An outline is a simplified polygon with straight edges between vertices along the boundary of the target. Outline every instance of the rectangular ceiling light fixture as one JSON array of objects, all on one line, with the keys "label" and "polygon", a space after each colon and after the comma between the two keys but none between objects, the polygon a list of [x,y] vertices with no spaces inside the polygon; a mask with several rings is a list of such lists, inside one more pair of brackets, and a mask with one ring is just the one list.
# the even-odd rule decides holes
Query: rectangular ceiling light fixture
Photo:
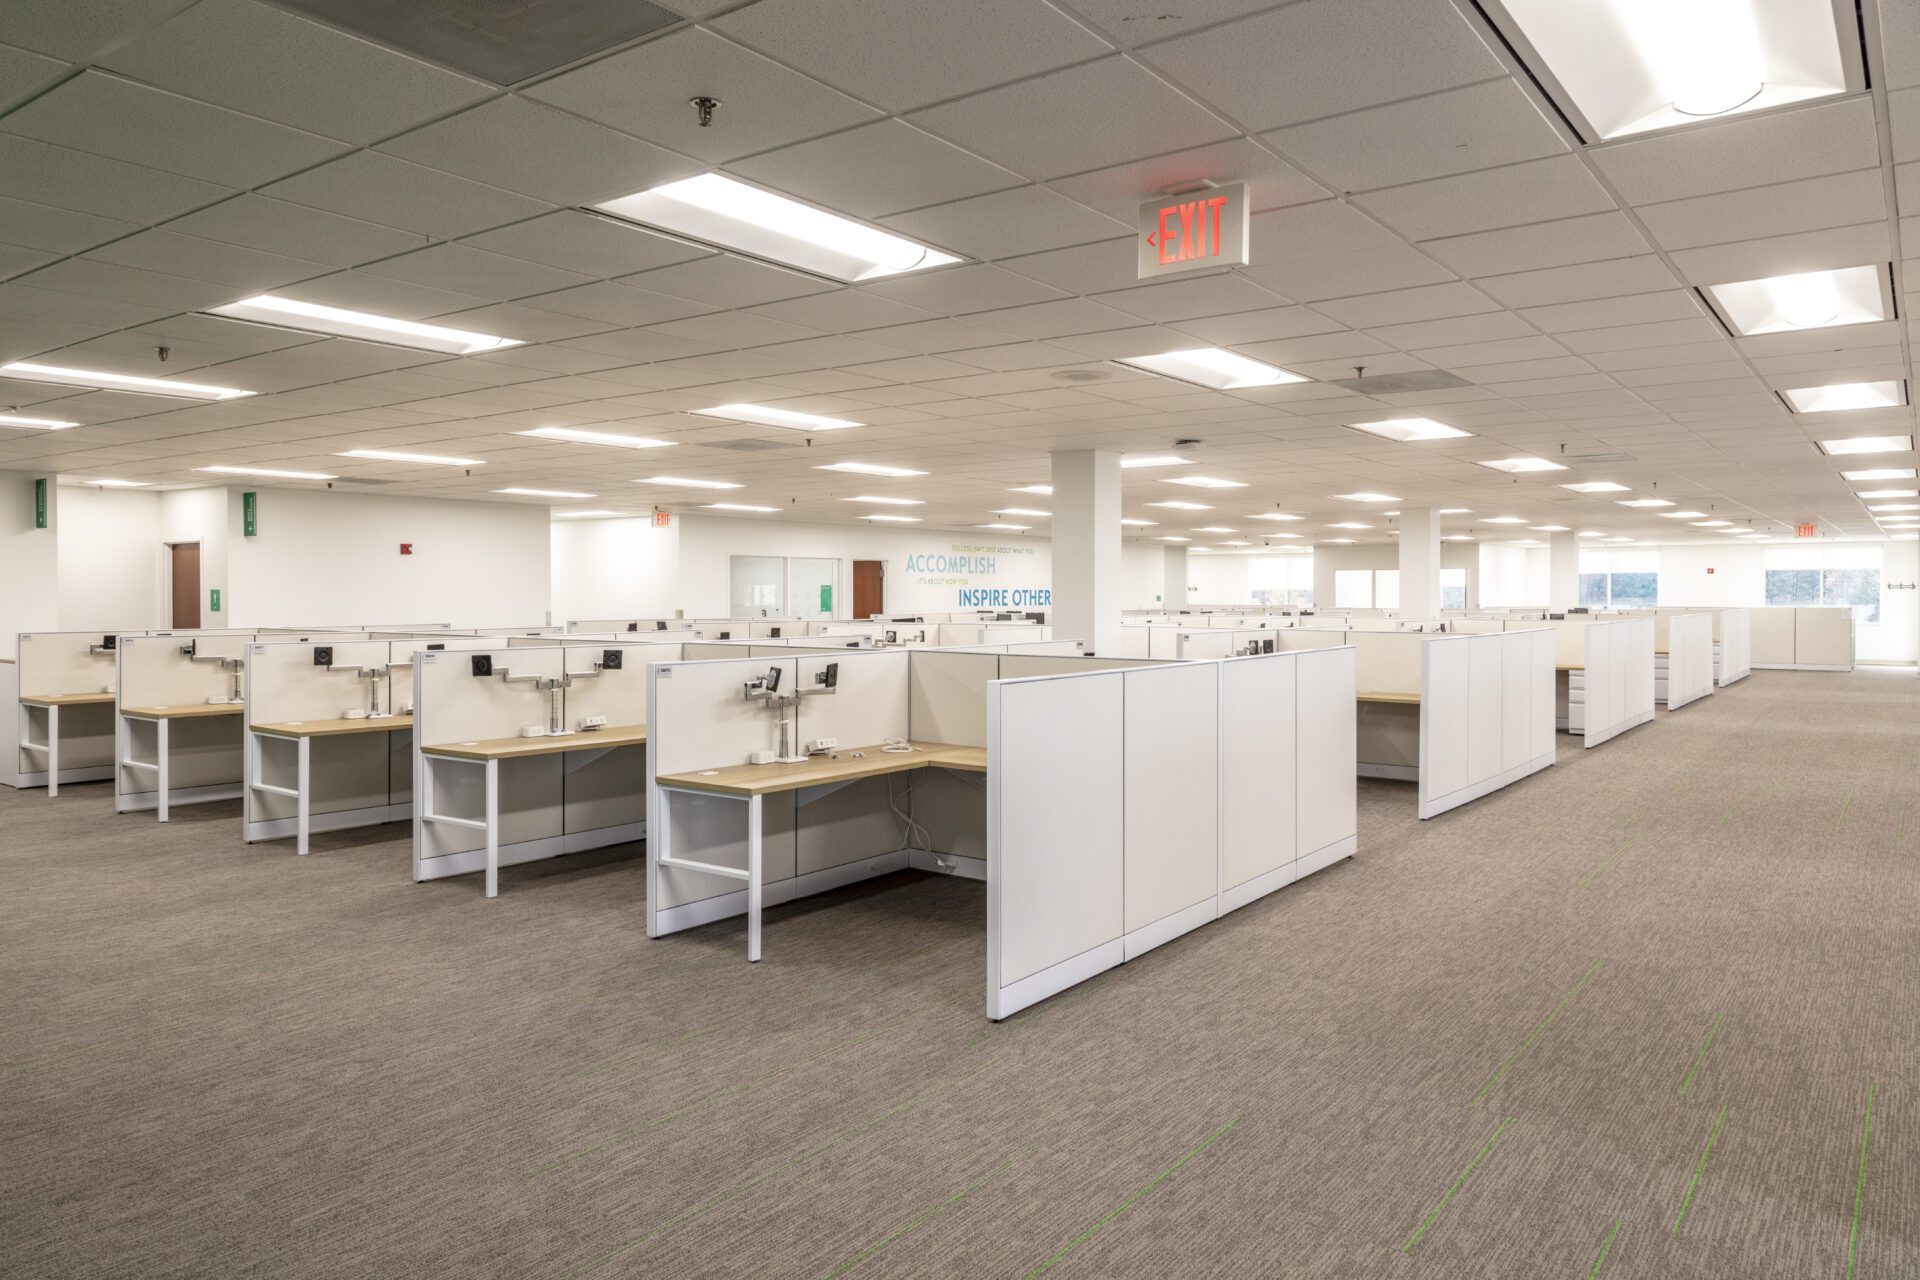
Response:
[{"label": "rectangular ceiling light fixture", "polygon": [[1044,496],[1051,496],[1054,488],[1049,484],[1035,484],[1011,488],[1009,492],[1030,494]]},{"label": "rectangular ceiling light fixture", "polygon": [[1352,493],[1332,495],[1335,499],[1367,503],[1383,503],[1398,502],[1403,500],[1396,496],[1380,493],[1362,491]]},{"label": "rectangular ceiling light fixture", "polygon": [[[1828,0],[1611,0],[1501,0],[1507,20],[1495,22],[1566,113],[1577,120],[1590,143],[1689,124],[1865,89],[1854,30],[1843,41],[1838,21],[1842,9]],[[1853,5],[1846,5],[1846,22],[1853,26]]]},{"label": "rectangular ceiling light fixture", "polygon": [[254,395],[252,391],[234,388],[41,364],[34,362],[11,362],[0,366],[0,375],[29,381],[195,400],[223,401]]},{"label": "rectangular ceiling light fixture", "polygon": [[1163,376],[1217,390],[1237,390],[1309,381],[1300,375],[1218,348],[1196,348],[1158,354],[1119,359],[1119,363]]},{"label": "rectangular ceiling light fixture", "polygon": [[325,481],[339,478],[331,474],[248,466],[212,465],[193,469],[199,472],[217,474],[249,476],[267,478]]},{"label": "rectangular ceiling light fixture", "polygon": [[1472,434],[1428,418],[1413,417],[1346,424],[1349,428],[1399,442],[1414,442],[1466,437]]},{"label": "rectangular ceiling light fixture", "polygon": [[506,495],[578,500],[596,497],[595,493],[575,491],[564,491],[534,488],[511,487],[493,491],[495,494]]},{"label": "rectangular ceiling light fixture", "polygon": [[894,514],[875,513],[861,515],[862,519],[873,521],[908,523],[916,523],[921,521],[919,517]]},{"label": "rectangular ceiling light fixture", "polygon": [[1557,486],[1576,493],[1587,494],[1628,491],[1628,486],[1608,481],[1576,482]]},{"label": "rectangular ceiling light fixture", "polygon": [[1326,527],[1347,530],[1363,530],[1370,529],[1374,526],[1366,523],[1348,521],[1332,523]]},{"label": "rectangular ceiling light fixture", "polygon": [[760,513],[775,513],[779,508],[760,505],[718,502],[714,503],[704,504],[705,509]]},{"label": "rectangular ceiling light fixture", "polygon": [[1123,469],[1136,469],[1191,465],[1193,461],[1174,455],[1141,455],[1128,457],[1123,456],[1118,465]]},{"label": "rectangular ceiling light fixture", "polygon": [[82,482],[89,486],[107,488],[129,488],[148,487],[148,483],[121,479],[108,478],[88,480]]},{"label": "rectangular ceiling light fixture", "polygon": [[700,416],[719,418],[767,426],[806,431],[826,431],[858,427],[866,424],[854,421],[758,405],[736,403],[691,411]]},{"label": "rectangular ceiling light fixture", "polygon": [[962,259],[898,235],[713,172],[665,184],[595,206],[600,212],[847,283],[864,281],[956,263]]},{"label": "rectangular ceiling light fixture", "polygon": [[1920,489],[1891,488],[1857,491],[1855,496],[1861,499],[1895,499],[1920,497]]},{"label": "rectangular ceiling light fixture", "polygon": [[467,467],[485,465],[484,460],[400,451],[369,449],[357,449],[338,453],[334,456],[356,459]]},{"label": "rectangular ceiling light fixture", "polygon": [[1157,527],[1157,522],[1143,519],[1133,518],[1123,518],[1118,522],[1123,526],[1146,527]]},{"label": "rectangular ceiling light fixture", "polygon": [[842,501],[866,503],[882,505],[924,505],[924,501],[905,497],[861,495],[841,499]]},{"label": "rectangular ceiling light fixture", "polygon": [[1481,461],[1478,465],[1510,474],[1530,473],[1563,470],[1567,469],[1563,465],[1535,457],[1522,456],[1495,460]]},{"label": "rectangular ceiling light fixture", "polygon": [[69,421],[8,414],[0,414],[0,427],[40,430],[62,430],[77,427],[79,423]]},{"label": "rectangular ceiling light fixture", "polygon": [[632,449],[646,449],[670,446],[674,442],[578,428],[560,427],[544,427],[515,433],[519,435],[537,438]]},{"label": "rectangular ceiling light fixture", "polygon": [[1210,505],[1174,500],[1145,503],[1145,505],[1163,509],[1194,511],[1201,511],[1213,509]]},{"label": "rectangular ceiling light fixture", "polygon": [[1676,504],[1668,500],[1653,498],[1641,498],[1643,499],[1618,500],[1617,505],[1632,508],[1650,508],[1671,507]]},{"label": "rectangular ceiling light fixture", "polygon": [[991,514],[1043,518],[1051,518],[1051,513],[1042,509],[1016,508],[995,509]]},{"label": "rectangular ceiling light fixture", "polygon": [[624,514],[616,511],[603,509],[593,509],[591,510],[561,511],[551,513],[552,518],[575,518],[614,517]]},{"label": "rectangular ceiling light fixture", "polygon": [[1863,482],[1893,480],[1914,480],[1917,476],[1916,468],[1899,468],[1895,467],[1845,471],[1840,472],[1842,479],[1851,482]]},{"label": "rectangular ceiling light fixture", "polygon": [[1194,532],[1212,534],[1230,534],[1239,532],[1236,528],[1217,526],[1195,527]]},{"label": "rectangular ceiling light fixture", "polygon": [[1904,503],[1888,503],[1869,506],[1868,511],[1875,513],[1911,512],[1920,511],[1920,504]]},{"label": "rectangular ceiling light fixture", "polygon": [[1703,286],[1736,333],[1745,336],[1868,323],[1889,319],[1891,298],[1886,274],[1879,266],[1870,265]]},{"label": "rectangular ceiling light fixture", "polygon": [[523,345],[519,340],[312,303],[266,294],[209,309],[206,314],[317,334],[352,338],[453,355],[471,355]]},{"label": "rectangular ceiling light fixture", "polygon": [[1280,522],[1293,522],[1302,520],[1304,517],[1294,514],[1275,512],[1271,513],[1263,513],[1252,515],[1246,518],[1253,519]]},{"label": "rectangular ceiling light fixture", "polygon": [[1006,523],[988,523],[978,527],[985,529],[1008,531],[1026,531],[1031,527],[1029,526]]},{"label": "rectangular ceiling light fixture", "polygon": [[1896,407],[1906,404],[1904,385],[1899,379],[1869,382],[1835,384],[1824,386],[1783,390],[1782,394],[1796,413],[1809,413]]},{"label": "rectangular ceiling light fixture", "polygon": [[902,478],[924,476],[927,472],[900,467],[858,462],[841,462],[817,466],[815,469],[890,478]]},{"label": "rectangular ceiling light fixture", "polygon": [[1163,483],[1210,489],[1225,489],[1247,487],[1246,483],[1219,478],[1200,476],[1181,476],[1161,479]]},{"label": "rectangular ceiling light fixture", "polygon": [[1914,447],[1912,436],[1866,436],[1819,441],[1819,448],[1828,456],[1841,456],[1911,451]]},{"label": "rectangular ceiling light fixture", "polygon": [[1699,520],[1692,522],[1695,527],[1712,528],[1719,528],[1730,527],[1732,522],[1724,520]]},{"label": "rectangular ceiling light fixture", "polygon": [[1658,513],[1660,518],[1693,520],[1706,517],[1707,513],[1694,510],[1680,510],[1682,511],[1662,512]]},{"label": "rectangular ceiling light fixture", "polygon": [[1517,525],[1526,523],[1525,518],[1513,516],[1486,517],[1484,523],[1503,525]]},{"label": "rectangular ceiling light fixture", "polygon": [[667,476],[655,476],[633,482],[667,486],[711,490],[730,490],[744,487],[739,483],[702,479]]}]

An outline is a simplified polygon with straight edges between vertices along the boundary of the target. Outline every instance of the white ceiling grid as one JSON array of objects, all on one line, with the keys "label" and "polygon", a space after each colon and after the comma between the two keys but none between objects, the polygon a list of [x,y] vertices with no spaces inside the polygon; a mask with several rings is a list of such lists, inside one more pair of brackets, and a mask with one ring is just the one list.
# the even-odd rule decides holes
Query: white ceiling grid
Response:
[{"label": "white ceiling grid", "polygon": [[[1492,514],[1670,540],[1676,523],[1556,486],[1604,478],[1767,531],[1811,519],[1836,536],[1875,536],[1874,523],[1814,438],[1914,432],[1912,408],[1791,416],[1774,393],[1793,386],[1912,377],[1902,246],[1920,215],[1920,21],[1911,5],[1864,5],[1872,90],[1591,147],[1578,145],[1463,0],[1219,0],[1168,16],[1127,0],[891,0],[880,23],[869,0],[666,1],[689,21],[527,83],[503,88],[255,0],[11,0],[0,27],[0,356],[221,383],[260,394],[211,405],[0,379],[0,406],[82,422],[70,432],[0,431],[0,466],[191,485],[213,463],[335,472],[346,489],[482,499],[507,486],[594,491],[596,509],[693,508],[689,493],[629,483],[658,472],[742,483],[730,496],[829,523],[861,518],[841,497],[874,489],[925,499],[923,528],[967,529],[990,521],[1012,486],[1046,481],[1050,449],[1160,451],[1193,437],[1193,471],[1246,481],[1191,517],[1156,509],[1144,537],[1295,511],[1307,541],[1354,510],[1330,495],[1364,489],[1474,512],[1446,521],[1453,534]],[[578,207],[714,168],[923,239],[971,262],[852,287],[610,221]],[[1700,304],[1696,286],[1862,263],[1892,263],[1902,320],[1736,339]],[[1253,189],[1252,264],[1148,285],[1133,278],[1132,209],[1165,189],[1204,179]],[[509,336],[528,345],[465,359],[211,319],[197,311],[264,292]],[[1106,363],[1209,343],[1288,368],[1314,381],[1223,394]],[[763,403],[867,424],[818,437],[689,415],[732,401]],[[1393,444],[1341,424],[1418,414],[1476,433],[1467,439]],[[1359,365],[1371,375],[1445,369],[1467,386],[1367,396],[1334,384]],[[513,434],[549,425],[668,439],[672,449],[617,451]],[[487,460],[466,470],[337,458],[345,448],[415,449]],[[1570,460],[1571,471],[1507,477],[1475,463],[1522,453]],[[916,468],[928,477],[880,481],[813,469],[845,458]],[[1127,474],[1127,515],[1171,489],[1151,470]],[[712,129],[698,128],[688,97],[722,100]]]}]

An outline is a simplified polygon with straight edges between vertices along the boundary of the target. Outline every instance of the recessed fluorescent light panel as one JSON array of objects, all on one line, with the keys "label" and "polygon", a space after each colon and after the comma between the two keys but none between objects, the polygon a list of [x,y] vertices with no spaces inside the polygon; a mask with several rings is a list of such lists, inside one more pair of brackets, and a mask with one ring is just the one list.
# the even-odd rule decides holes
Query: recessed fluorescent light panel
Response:
[{"label": "recessed fluorescent light panel", "polygon": [[898,478],[925,476],[926,472],[907,468],[856,462],[841,462],[818,466],[814,469],[882,477]]},{"label": "recessed fluorescent light panel", "polygon": [[985,529],[1008,531],[1027,531],[1030,526],[1007,523],[988,523],[978,527]]},{"label": "recessed fluorescent light panel", "polygon": [[1223,489],[1247,487],[1246,483],[1211,477],[1199,476],[1181,476],[1161,479],[1161,482],[1192,487],[1212,489]]},{"label": "recessed fluorescent light panel", "polygon": [[1349,538],[1332,538],[1323,540],[1326,544],[1333,545],[1357,545],[1356,540]]},{"label": "recessed fluorescent light panel", "polygon": [[1904,384],[1898,380],[1837,384],[1825,386],[1785,390],[1781,393],[1795,412],[1808,413],[1898,407],[1906,403]]},{"label": "recessed fluorescent light panel", "polygon": [[234,388],[42,364],[34,362],[14,362],[0,365],[0,375],[29,381],[186,399],[219,401],[250,396],[255,392]]},{"label": "recessed fluorescent light panel", "polygon": [[752,404],[727,404],[711,408],[691,411],[698,415],[732,420],[773,427],[807,431],[823,431],[845,429],[866,425],[859,422]]},{"label": "recessed fluorescent light panel", "polygon": [[1403,501],[1398,496],[1363,491],[1344,494],[1332,495],[1335,499],[1366,503],[1387,503]]},{"label": "recessed fluorescent light panel", "polygon": [[1832,0],[1581,0],[1503,0],[1505,34],[1564,111],[1577,118],[1589,143],[1696,123],[1864,89],[1854,35],[1843,45]]},{"label": "recessed fluorescent light panel", "polygon": [[1045,518],[1050,518],[1051,513],[1045,510],[1022,508],[996,509],[992,514]]},{"label": "recessed fluorescent light panel", "polygon": [[1839,456],[1909,451],[1913,450],[1913,438],[1909,436],[1869,436],[1819,441],[1819,448],[1829,456]]},{"label": "recessed fluorescent light panel", "polygon": [[1525,518],[1511,516],[1486,517],[1485,523],[1501,525],[1517,525],[1526,523]]},{"label": "recessed fluorescent light panel", "polygon": [[1892,499],[1920,497],[1920,489],[1908,489],[1894,488],[1857,491],[1855,496],[1862,499]]},{"label": "recessed fluorescent light panel", "polygon": [[1544,532],[1561,532],[1570,531],[1570,527],[1557,525],[1542,525],[1538,526],[1529,526],[1529,530]]},{"label": "recessed fluorescent light panel", "polygon": [[495,489],[494,493],[504,495],[537,497],[574,500],[591,498],[598,495],[589,492],[565,491],[531,488],[514,488]]},{"label": "recessed fluorescent light panel", "polygon": [[1699,520],[1691,522],[1695,527],[1712,528],[1717,528],[1730,527],[1732,522],[1724,520]]},{"label": "recessed fluorescent light panel", "polygon": [[1920,504],[1902,503],[1874,504],[1867,509],[1871,512],[1876,513],[1911,512],[1920,511]]},{"label": "recessed fluorescent light panel", "polygon": [[76,427],[81,424],[75,422],[9,414],[0,414],[0,427],[42,430],[62,430]]},{"label": "recessed fluorescent light panel", "polygon": [[1363,530],[1370,529],[1374,526],[1365,523],[1348,521],[1330,524],[1326,527],[1347,530]]},{"label": "recessed fluorescent light panel", "polygon": [[1577,482],[1557,486],[1576,493],[1588,494],[1629,491],[1627,486],[1607,481]]},{"label": "recessed fluorescent light panel", "polygon": [[710,173],[666,184],[594,206],[611,215],[849,283],[869,280],[956,263],[961,259],[896,234],[718,174]]},{"label": "recessed fluorescent light panel", "polygon": [[454,355],[470,355],[524,344],[519,340],[321,305],[272,295],[260,295],[208,310],[207,314],[307,332],[369,340],[387,344]]},{"label": "recessed fluorescent light panel", "polygon": [[1175,535],[1157,535],[1155,539],[1175,543],[1186,543],[1191,541],[1189,538]]},{"label": "recessed fluorescent light panel", "polygon": [[1174,500],[1151,502],[1144,505],[1158,508],[1175,510],[1196,511],[1201,511],[1213,509],[1210,505]]},{"label": "recessed fluorescent light panel", "polygon": [[485,464],[483,460],[399,451],[368,449],[358,449],[339,453],[334,456],[356,459],[467,467]]},{"label": "recessed fluorescent light panel", "polygon": [[1643,499],[1618,500],[1617,504],[1631,509],[1671,507],[1676,504],[1668,500],[1653,498],[1641,498]]},{"label": "recessed fluorescent light panel", "polygon": [[1051,496],[1054,488],[1049,484],[1035,484],[1010,489],[1009,492],[1030,494],[1044,496]]},{"label": "recessed fluorescent light panel", "polygon": [[514,433],[523,436],[587,444],[634,449],[646,449],[671,446],[672,442],[668,441],[586,429],[562,427],[545,427]]},{"label": "recessed fluorescent light panel", "polygon": [[704,504],[705,509],[761,513],[769,513],[776,512],[778,508],[768,506],[719,502],[717,503]]},{"label": "recessed fluorescent light panel", "polygon": [[1515,474],[1565,470],[1564,466],[1547,460],[1534,457],[1513,457],[1504,459],[1481,461],[1478,465],[1506,473]]},{"label": "recessed fluorescent light panel", "polygon": [[1237,529],[1228,527],[1210,526],[1196,527],[1193,531],[1198,533],[1219,534],[1230,534],[1239,532]]},{"label": "recessed fluorescent light panel", "polygon": [[1843,479],[1852,482],[1862,482],[1892,480],[1916,480],[1917,473],[1915,468],[1872,468],[1871,469],[1844,471],[1840,473]]},{"label": "recessed fluorescent light panel", "polygon": [[869,513],[860,518],[873,521],[908,523],[915,523],[920,522],[920,518],[905,515],[878,513]]},{"label": "recessed fluorescent light panel", "polygon": [[1175,455],[1138,455],[1140,456],[1123,457],[1118,465],[1123,469],[1136,469],[1191,465],[1192,461]]},{"label": "recessed fluorescent light panel", "polygon": [[338,479],[333,474],[256,467],[221,465],[194,468],[197,472],[231,475],[238,475],[270,478],[324,481]]},{"label": "recessed fluorescent light panel", "polygon": [[1119,363],[1164,376],[1218,390],[1245,389],[1309,381],[1300,375],[1218,348],[1196,348],[1159,354],[1120,359]]},{"label": "recessed fluorescent light panel", "polygon": [[842,501],[867,503],[883,505],[924,505],[924,501],[904,497],[861,495],[842,499]]},{"label": "recessed fluorescent light panel", "polygon": [[702,479],[666,476],[655,476],[633,482],[637,483],[710,490],[730,490],[744,487],[738,483]]},{"label": "recessed fluorescent light panel", "polygon": [[1890,294],[1886,274],[1880,266],[1860,266],[1705,286],[1705,290],[1737,334],[1745,336],[1868,323],[1890,318]]},{"label": "recessed fluorescent light panel", "polygon": [[1148,520],[1131,518],[1123,518],[1118,522],[1124,526],[1147,527],[1156,527],[1158,522]]},{"label": "recessed fluorescent light panel", "polygon": [[624,513],[611,510],[595,509],[593,510],[559,511],[550,513],[552,518],[575,518],[608,517],[620,516]]},{"label": "recessed fluorescent light panel", "polygon": [[142,482],[119,479],[95,479],[82,482],[89,486],[107,488],[129,488],[148,487],[147,482]]},{"label": "recessed fluorescent light panel", "polygon": [[1398,442],[1414,442],[1466,437],[1472,434],[1430,419],[1414,417],[1344,424],[1353,429]]},{"label": "recessed fluorescent light panel", "polygon": [[1660,518],[1677,519],[1693,519],[1704,518],[1707,513],[1691,510],[1680,510],[1682,511],[1664,512],[1658,513]]},{"label": "recessed fluorescent light panel", "polygon": [[1262,513],[1247,517],[1252,519],[1281,522],[1293,522],[1302,520],[1304,517],[1295,514],[1279,513]]}]

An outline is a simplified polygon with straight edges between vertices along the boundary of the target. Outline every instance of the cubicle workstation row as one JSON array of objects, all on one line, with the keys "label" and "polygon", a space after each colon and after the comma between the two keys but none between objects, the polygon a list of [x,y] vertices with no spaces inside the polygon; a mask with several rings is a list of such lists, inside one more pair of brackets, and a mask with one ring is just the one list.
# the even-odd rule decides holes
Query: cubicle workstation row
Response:
[{"label": "cubicle workstation row", "polygon": [[659,937],[745,914],[749,960],[760,958],[763,908],[909,867],[987,881],[989,948],[986,1014],[998,1020],[1354,852],[1353,653],[1345,649],[1199,664],[943,650],[877,651],[659,664],[649,668],[649,936]]},{"label": "cubicle workstation row", "polygon": [[[1578,614],[1543,622],[1496,619],[1458,619],[1450,624],[1456,634],[1544,630],[1552,632],[1555,670],[1555,725],[1561,730],[1581,737],[1589,749],[1654,719],[1656,652],[1654,621],[1651,617],[1606,616]],[[1701,664],[1709,660],[1709,651],[1703,648],[1696,657]],[[1694,660],[1682,653],[1682,666],[1690,669]]]},{"label": "cubicle workstation row", "polygon": [[682,643],[636,643],[517,645],[486,650],[417,652],[413,655],[412,850],[415,882],[484,870],[486,897],[497,896],[499,868],[638,840],[646,835],[647,664],[682,659]]}]

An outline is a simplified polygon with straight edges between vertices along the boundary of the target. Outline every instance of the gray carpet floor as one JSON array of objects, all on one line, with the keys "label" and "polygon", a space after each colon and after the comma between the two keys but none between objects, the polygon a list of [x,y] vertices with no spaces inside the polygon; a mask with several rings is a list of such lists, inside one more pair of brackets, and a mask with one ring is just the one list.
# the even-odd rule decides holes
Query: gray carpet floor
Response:
[{"label": "gray carpet floor", "polygon": [[177,809],[172,823],[113,813],[105,785],[0,795],[0,1267],[5,1276],[807,1277],[1916,1277],[1920,1261],[1920,679],[1868,670],[1853,674],[1765,673],[1590,752],[1563,735],[1557,767],[1462,810],[1419,824],[1407,784],[1362,782],[1360,855],[996,1027],[983,1018],[984,900],[980,884],[907,874],[770,911],[764,963],[747,966],[738,921],[654,942],[643,936],[644,874],[628,849],[513,868],[490,903],[476,877],[413,885],[403,826],[320,835],[304,860],[285,842],[244,847],[233,802]]}]

